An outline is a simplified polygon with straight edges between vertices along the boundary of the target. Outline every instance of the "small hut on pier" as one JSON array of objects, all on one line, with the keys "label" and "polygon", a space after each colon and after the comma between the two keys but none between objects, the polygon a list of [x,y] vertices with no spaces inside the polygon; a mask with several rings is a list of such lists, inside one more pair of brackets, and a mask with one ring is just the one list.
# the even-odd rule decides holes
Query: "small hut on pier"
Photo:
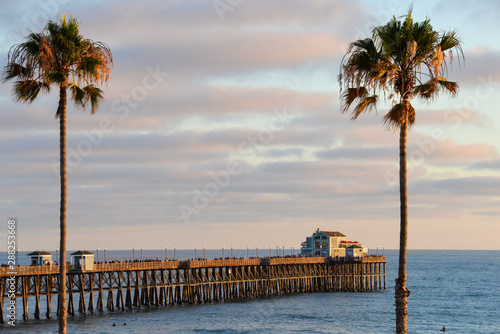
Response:
[{"label": "small hut on pier", "polygon": [[46,265],[51,264],[52,260],[52,254],[49,253],[44,251],[35,251],[27,255],[30,257],[30,265]]},{"label": "small hut on pier", "polygon": [[84,250],[80,250],[71,254],[71,263],[73,266],[73,270],[80,271],[90,271],[94,270],[94,254],[88,251]]},{"label": "small hut on pier", "polygon": [[354,244],[347,247],[346,248],[346,257],[351,258],[355,258],[364,256],[363,247],[358,244]]}]

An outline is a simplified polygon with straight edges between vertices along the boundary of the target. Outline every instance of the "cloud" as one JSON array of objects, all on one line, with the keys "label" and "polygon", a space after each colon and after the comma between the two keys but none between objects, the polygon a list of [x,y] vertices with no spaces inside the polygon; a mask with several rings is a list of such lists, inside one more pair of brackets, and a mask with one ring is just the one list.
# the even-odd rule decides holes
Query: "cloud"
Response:
[{"label": "cloud", "polygon": [[388,160],[397,156],[397,148],[393,147],[339,147],[331,150],[321,151],[316,153],[319,158],[331,160],[380,160]]},{"label": "cloud", "polygon": [[445,125],[456,125],[459,119],[462,124],[478,125],[488,127],[491,120],[484,113],[480,114],[477,110],[473,110],[465,108],[460,108],[456,109],[444,109],[436,110],[428,109],[422,112],[417,115],[417,126],[434,126],[439,129]]},{"label": "cloud", "polygon": [[498,157],[498,153],[497,148],[491,145],[483,144],[468,144],[462,145],[452,140],[443,140],[439,141],[430,137],[422,136],[409,144],[407,149],[408,159],[418,161],[422,160],[425,163],[429,163],[442,165],[453,164],[460,164],[463,166],[468,165],[471,161],[495,158]]},{"label": "cloud", "polygon": [[446,179],[422,181],[415,184],[414,189],[419,192],[428,192],[430,191],[436,194],[444,195],[465,196],[497,196],[498,192],[497,190],[500,185],[500,177],[487,177],[475,176],[473,177],[463,177]]},{"label": "cloud", "polygon": [[468,166],[469,169],[474,170],[485,170],[498,171],[500,168],[500,159],[491,159],[487,160],[481,160],[473,163]]},{"label": "cloud", "polygon": [[460,69],[454,67],[453,72],[453,81],[458,81],[461,87],[465,87],[470,86],[478,93],[482,95],[486,94],[489,90],[498,90],[500,86],[500,71],[495,67],[489,66],[500,61],[500,50],[496,50],[489,47],[481,48],[475,47],[464,50],[466,62]]}]

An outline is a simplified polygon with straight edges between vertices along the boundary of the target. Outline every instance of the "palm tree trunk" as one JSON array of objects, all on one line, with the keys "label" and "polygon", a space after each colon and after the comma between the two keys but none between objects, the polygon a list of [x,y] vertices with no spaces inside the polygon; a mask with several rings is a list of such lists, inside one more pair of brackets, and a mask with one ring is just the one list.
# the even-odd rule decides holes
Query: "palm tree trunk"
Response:
[{"label": "palm tree trunk", "polygon": [[396,334],[407,334],[407,318],[408,312],[407,301],[410,291],[406,289],[406,282],[407,278],[406,273],[407,251],[407,229],[408,225],[407,202],[407,179],[406,156],[408,121],[407,118],[401,126],[400,133],[400,216],[400,243],[399,264],[398,277],[396,280],[395,294],[396,310]]},{"label": "palm tree trunk", "polygon": [[60,254],[59,265],[60,269],[59,276],[59,295],[58,299],[59,307],[59,334],[67,334],[67,320],[66,297],[66,225],[66,213],[67,191],[66,160],[66,85],[62,84],[60,87],[60,97],[58,110],[60,125],[60,184],[61,188],[60,207]]}]

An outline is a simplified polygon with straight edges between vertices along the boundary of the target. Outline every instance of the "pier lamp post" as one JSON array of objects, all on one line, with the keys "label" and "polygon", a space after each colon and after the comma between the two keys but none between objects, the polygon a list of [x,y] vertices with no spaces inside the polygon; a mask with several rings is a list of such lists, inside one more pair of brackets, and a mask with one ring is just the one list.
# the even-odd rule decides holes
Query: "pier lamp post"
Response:
[{"label": "pier lamp post", "polygon": [[280,246],[279,249],[278,256],[281,256],[282,255],[281,250],[282,250]]},{"label": "pier lamp post", "polygon": [[385,246],[383,246],[383,254],[385,257]]},{"label": "pier lamp post", "polygon": [[143,259],[143,248],[141,245],[141,262]]},{"label": "pier lamp post", "polygon": [[269,257],[273,256],[271,254],[271,248],[272,248],[270,245],[269,250]]},{"label": "pier lamp post", "polygon": [[176,260],[176,248],[174,245],[174,260]]},{"label": "pier lamp post", "polygon": [[256,247],[256,256],[258,259],[258,247]]},{"label": "pier lamp post", "polygon": [[294,254],[294,246],[291,246],[291,253],[293,257]]},{"label": "pier lamp post", "polygon": [[56,248],[56,260],[59,264],[59,262],[58,254],[59,248]]},{"label": "pier lamp post", "polygon": [[222,257],[224,260],[224,246],[222,246]]},{"label": "pier lamp post", "polygon": [[231,258],[233,258],[233,246],[231,246]]},{"label": "pier lamp post", "polygon": [[282,249],[282,255],[284,258],[285,254],[285,247],[283,244]]},{"label": "pier lamp post", "polygon": [[104,262],[106,262],[106,247],[104,247]]},{"label": "pier lamp post", "polygon": [[206,258],[206,248],[204,245],[203,250],[203,256],[205,260]]},{"label": "pier lamp post", "polygon": [[377,257],[378,256],[378,252],[379,248],[380,247],[376,246],[377,251],[376,252]]},{"label": "pier lamp post", "polygon": [[367,256],[368,255],[369,257],[370,246],[367,246],[368,252]]},{"label": "pier lamp post", "polygon": [[96,254],[97,252],[97,262],[99,262],[99,247],[97,247],[96,252],[97,250]]},{"label": "pier lamp post", "polygon": [[19,248],[17,248],[16,259],[16,264],[19,265]]},{"label": "pier lamp post", "polygon": [[168,247],[165,247],[165,260],[167,260],[167,253]]},{"label": "pier lamp post", "polygon": [[322,257],[322,243],[320,240],[320,252],[319,256]]},{"label": "pier lamp post", "polygon": [[195,254],[194,258],[196,261],[197,257],[197,247],[195,247],[194,250],[195,250]]},{"label": "pier lamp post", "polygon": [[133,263],[135,260],[135,246],[133,246]]}]

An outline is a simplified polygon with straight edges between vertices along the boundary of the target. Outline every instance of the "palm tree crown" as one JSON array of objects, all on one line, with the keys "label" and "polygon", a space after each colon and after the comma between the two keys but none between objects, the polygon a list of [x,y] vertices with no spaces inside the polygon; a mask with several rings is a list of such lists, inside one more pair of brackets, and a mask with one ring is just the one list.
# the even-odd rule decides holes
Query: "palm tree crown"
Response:
[{"label": "palm tree crown", "polygon": [[460,39],[455,31],[439,33],[432,29],[429,18],[419,23],[413,23],[411,9],[403,21],[398,21],[395,17],[385,25],[374,28],[372,37],[356,41],[350,44],[341,64],[341,72],[339,79],[342,94],[341,98],[344,113],[355,103],[352,115],[354,119],[364,112],[376,108],[381,91],[387,97],[393,101],[392,107],[383,119],[389,127],[398,128],[407,120],[409,126],[415,122],[415,111],[410,102],[412,98],[416,97],[426,100],[430,100],[436,97],[441,90],[456,96],[458,92],[458,83],[445,80],[447,72],[447,65],[452,63],[455,52],[463,58]]},{"label": "palm tree crown", "polygon": [[[70,96],[74,101],[76,106],[84,108],[90,103],[92,114],[96,111],[102,98],[102,90],[94,84],[107,82],[109,78],[110,67],[113,61],[111,52],[106,44],[83,38],[79,33],[78,22],[73,18],[67,19],[63,16],[59,22],[49,22],[41,33],[30,33],[25,42],[12,47],[8,56],[8,63],[5,67],[3,78],[4,82],[13,79],[17,79],[13,86],[12,92],[17,101],[32,103],[37,97],[40,92],[48,93],[53,84],[70,89]],[[59,116],[59,108],[55,116]]]}]

